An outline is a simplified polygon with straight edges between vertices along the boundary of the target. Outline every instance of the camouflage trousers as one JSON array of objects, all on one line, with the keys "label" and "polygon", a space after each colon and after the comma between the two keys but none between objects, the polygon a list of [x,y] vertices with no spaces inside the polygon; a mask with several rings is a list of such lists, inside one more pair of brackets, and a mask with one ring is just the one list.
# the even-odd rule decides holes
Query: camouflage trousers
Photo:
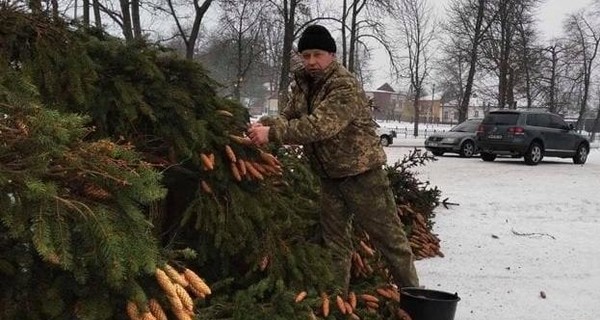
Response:
[{"label": "camouflage trousers", "polygon": [[394,281],[399,287],[418,286],[419,282],[414,264],[414,258],[400,219],[397,214],[393,193],[386,172],[379,168],[354,176],[338,179],[321,179],[321,225],[325,244],[331,251],[334,264],[335,280],[345,292],[348,288],[350,280],[351,256],[353,249],[352,241],[353,223],[368,233],[375,248],[384,257]]}]

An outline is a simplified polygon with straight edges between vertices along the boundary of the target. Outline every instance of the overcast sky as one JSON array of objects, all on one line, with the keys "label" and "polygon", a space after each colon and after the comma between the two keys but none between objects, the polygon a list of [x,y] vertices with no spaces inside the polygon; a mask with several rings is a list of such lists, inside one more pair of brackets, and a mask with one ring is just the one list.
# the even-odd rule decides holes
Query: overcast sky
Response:
[{"label": "overcast sky", "polygon": [[546,37],[548,39],[562,35],[562,23],[567,14],[572,13],[590,4],[591,0],[545,0],[543,4],[541,4],[538,15],[540,29]]},{"label": "overcast sky", "polygon": [[[562,24],[567,15],[585,7],[590,4],[593,0],[543,0],[539,7],[537,16],[539,29],[542,34],[543,39],[551,39],[562,35]],[[374,70],[373,83],[365,85],[366,89],[375,89],[386,82],[392,83],[388,74],[389,67],[386,63],[387,59],[381,50],[377,50],[372,63],[372,67]],[[444,19],[444,9],[450,1],[448,0],[429,0],[436,13],[440,19]],[[399,88],[398,85],[392,85],[396,91],[407,89],[405,88]]]}]

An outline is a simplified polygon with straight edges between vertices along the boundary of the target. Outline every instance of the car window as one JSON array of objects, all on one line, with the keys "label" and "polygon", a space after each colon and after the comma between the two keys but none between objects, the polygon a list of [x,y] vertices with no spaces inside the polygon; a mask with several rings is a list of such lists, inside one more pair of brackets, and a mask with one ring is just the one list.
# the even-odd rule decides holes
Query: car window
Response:
[{"label": "car window", "polygon": [[559,129],[563,129],[568,128],[568,126],[564,120],[558,116],[556,115],[550,115],[550,127]]},{"label": "car window", "polygon": [[527,114],[526,125],[533,126],[538,126],[540,125],[540,121],[539,117],[535,114],[529,114],[528,116]]},{"label": "car window", "polygon": [[484,119],[482,123],[484,124],[499,125],[513,125],[517,124],[517,121],[519,117],[519,113],[489,113]]},{"label": "car window", "polygon": [[528,114],[527,117],[526,123],[527,125],[543,127],[550,127],[551,122],[550,119],[550,115],[546,114]]},{"label": "car window", "polygon": [[480,123],[480,121],[471,121],[467,120],[467,121],[461,123],[451,129],[450,130],[450,131],[455,132],[476,132],[478,127]]}]

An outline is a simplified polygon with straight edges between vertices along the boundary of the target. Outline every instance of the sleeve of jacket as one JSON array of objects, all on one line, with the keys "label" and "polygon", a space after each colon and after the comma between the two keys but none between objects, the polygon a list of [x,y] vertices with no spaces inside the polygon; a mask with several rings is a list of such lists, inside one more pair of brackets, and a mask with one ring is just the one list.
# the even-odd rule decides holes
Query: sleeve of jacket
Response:
[{"label": "sleeve of jacket", "polygon": [[360,91],[355,81],[348,78],[339,78],[332,81],[325,98],[318,105],[314,106],[312,114],[289,120],[282,117],[276,118],[271,124],[271,128],[269,132],[269,140],[276,143],[293,144],[306,144],[327,139],[335,135],[352,122],[359,109],[364,107],[360,98]]}]

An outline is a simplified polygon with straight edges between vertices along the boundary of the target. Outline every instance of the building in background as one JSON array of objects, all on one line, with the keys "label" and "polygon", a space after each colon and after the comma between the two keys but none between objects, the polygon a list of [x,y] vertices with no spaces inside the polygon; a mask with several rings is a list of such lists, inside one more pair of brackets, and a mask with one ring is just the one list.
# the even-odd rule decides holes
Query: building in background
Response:
[{"label": "building in background", "polygon": [[[444,104],[442,98],[443,93],[436,93],[435,95],[423,96],[418,100],[419,114],[419,123],[442,123],[443,109]],[[412,122],[414,121],[414,101],[407,96],[403,102],[401,121]]]},{"label": "building in background", "polygon": [[373,117],[377,120],[400,121],[402,116],[404,102],[406,95],[395,91],[388,83],[385,83],[375,90],[366,91],[367,97],[372,100],[373,106]]},{"label": "building in background", "polygon": [[[472,97],[469,102],[468,112],[467,115],[467,119],[476,118],[483,118],[487,112],[489,112],[492,108],[491,102],[487,101],[481,99],[476,97]],[[459,119],[459,111],[460,100],[453,100],[445,103],[442,107],[441,123],[450,124],[457,124]]]}]

